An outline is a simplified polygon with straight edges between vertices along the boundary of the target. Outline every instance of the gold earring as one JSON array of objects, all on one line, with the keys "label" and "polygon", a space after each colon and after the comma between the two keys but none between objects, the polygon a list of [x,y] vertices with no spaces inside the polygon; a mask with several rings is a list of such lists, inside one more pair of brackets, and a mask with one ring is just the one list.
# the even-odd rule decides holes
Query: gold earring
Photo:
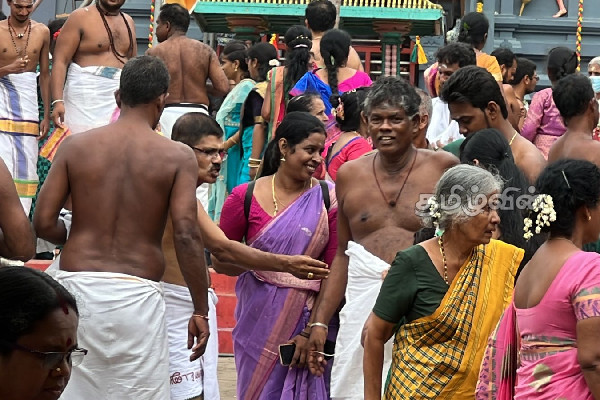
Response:
[{"label": "gold earring", "polygon": [[590,221],[592,217],[590,216],[592,215],[588,215],[588,221]]},{"label": "gold earring", "polygon": [[238,66],[236,65],[234,69],[234,72],[237,72],[238,70]]},{"label": "gold earring", "polygon": [[285,156],[286,155],[282,155],[282,157],[280,159],[281,162],[285,162],[286,161]]}]

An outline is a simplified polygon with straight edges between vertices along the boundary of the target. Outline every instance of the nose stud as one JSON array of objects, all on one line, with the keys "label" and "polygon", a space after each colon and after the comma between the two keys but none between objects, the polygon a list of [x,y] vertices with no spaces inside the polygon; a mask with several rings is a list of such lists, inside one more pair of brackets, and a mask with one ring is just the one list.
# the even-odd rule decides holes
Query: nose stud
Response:
[{"label": "nose stud", "polygon": [[62,371],[60,367],[58,368],[56,368],[56,372],[59,373]]}]

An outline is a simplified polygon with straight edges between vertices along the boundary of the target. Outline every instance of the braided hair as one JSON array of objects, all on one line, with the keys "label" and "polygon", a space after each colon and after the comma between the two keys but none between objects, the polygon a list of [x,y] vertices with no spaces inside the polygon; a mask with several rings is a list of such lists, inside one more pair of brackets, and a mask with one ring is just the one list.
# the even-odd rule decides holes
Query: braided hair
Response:
[{"label": "braided hair", "polygon": [[323,36],[320,43],[320,49],[321,55],[324,61],[328,82],[332,92],[330,101],[333,105],[339,103],[338,75],[337,77],[338,68],[345,66],[348,59],[351,43],[351,38],[349,34],[344,31],[337,29],[332,29]]},{"label": "braided hair", "polygon": [[299,25],[295,25],[287,30],[284,39],[287,48],[285,62],[286,72],[284,78],[284,95],[286,102],[289,98],[289,92],[296,83],[309,69],[311,56],[310,52],[312,45],[312,34],[306,27]]}]

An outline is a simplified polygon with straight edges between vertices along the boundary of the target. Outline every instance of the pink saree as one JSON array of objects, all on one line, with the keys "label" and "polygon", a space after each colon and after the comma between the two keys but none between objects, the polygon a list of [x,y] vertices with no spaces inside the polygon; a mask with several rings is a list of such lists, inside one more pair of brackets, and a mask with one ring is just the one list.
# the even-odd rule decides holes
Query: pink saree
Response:
[{"label": "pink saree", "polygon": [[558,273],[538,305],[527,309],[517,309],[512,302],[501,319],[496,330],[491,336],[483,359],[476,391],[476,399],[519,400],[525,399],[548,400],[592,400],[593,397],[586,383],[577,359],[576,334],[576,325],[579,320],[600,316],[600,254],[580,251],[569,258]]}]

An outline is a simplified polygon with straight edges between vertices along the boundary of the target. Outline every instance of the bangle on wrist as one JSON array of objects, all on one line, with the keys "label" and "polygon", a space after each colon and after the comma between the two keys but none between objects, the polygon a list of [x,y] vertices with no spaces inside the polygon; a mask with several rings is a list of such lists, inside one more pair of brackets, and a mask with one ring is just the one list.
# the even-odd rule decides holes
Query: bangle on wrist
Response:
[{"label": "bangle on wrist", "polygon": [[209,320],[209,317],[205,315],[197,313],[193,313],[192,316],[192,317],[196,317],[204,319],[207,321]]},{"label": "bangle on wrist", "polygon": [[323,323],[317,322],[313,322],[315,323],[310,323],[309,322],[308,327],[312,329],[314,327],[320,327],[326,329],[324,330],[328,330],[328,325]]},{"label": "bangle on wrist", "polygon": [[302,331],[298,334],[301,336],[308,339],[309,337],[310,339],[310,334],[308,332]]},{"label": "bangle on wrist", "polygon": [[53,101],[52,100],[51,106],[53,106],[57,103],[61,102],[64,103],[64,100],[62,99],[58,99]]}]

